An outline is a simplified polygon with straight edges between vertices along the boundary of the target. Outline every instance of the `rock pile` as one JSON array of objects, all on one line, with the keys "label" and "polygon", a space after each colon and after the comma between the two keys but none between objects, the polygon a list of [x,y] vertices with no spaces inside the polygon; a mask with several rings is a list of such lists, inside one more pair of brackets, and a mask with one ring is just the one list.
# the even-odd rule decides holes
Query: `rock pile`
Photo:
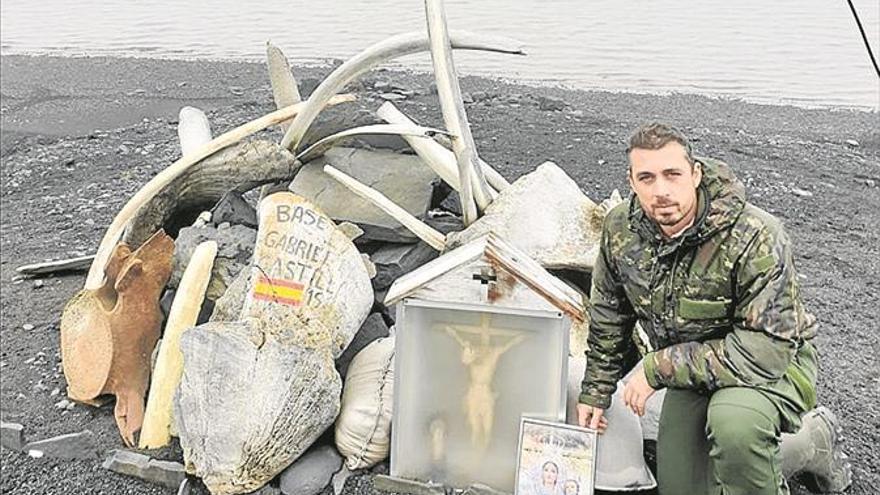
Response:
[{"label": "rock pile", "polygon": [[[270,77],[278,110],[211,139],[210,125],[202,112],[188,107],[181,112],[179,134],[183,156],[139,190],[114,218],[97,251],[83,292],[109,305],[115,272],[113,253],[120,238],[137,245],[161,227],[175,237],[170,280],[155,294],[126,294],[127,300],[162,309],[167,319],[172,307],[202,307],[194,326],[178,334],[183,367],[173,400],[172,434],[179,437],[184,464],[155,459],[134,452],[114,451],[104,467],[166,485],[186,487],[182,472],[199,477],[211,493],[227,495],[264,490],[305,495],[322,492],[329,484],[337,491],[353,469],[366,469],[384,460],[389,443],[394,311],[384,300],[392,282],[437,257],[439,253],[493,230],[544,265],[581,273],[591,268],[603,210],[580,192],[564,171],[549,162],[511,184],[476,154],[451,56],[452,47],[522,54],[516,42],[466,32],[447,33],[440,1],[429,0],[426,5],[430,36],[411,32],[382,41],[338,66],[325,80],[314,85],[304,103],[279,49],[268,46]],[[418,126],[390,103],[410,97],[417,91],[389,82],[374,85],[384,103],[374,120],[390,123],[328,131],[326,122],[309,129],[322,108],[352,100],[338,93],[359,75],[380,63],[402,55],[431,50],[446,131]],[[115,411],[127,445],[134,445],[132,432],[142,419],[129,413],[143,411],[143,387],[128,384],[126,377],[113,375],[115,382],[94,392],[137,389],[126,396],[128,409]],[[102,335],[82,339],[77,349],[128,347],[120,328],[139,325],[135,314],[122,306],[103,328]],[[217,250],[204,292],[189,290],[185,273],[200,245]],[[79,304],[79,295],[67,306],[62,322],[62,341],[81,323],[86,328],[101,306]],[[369,414],[351,389],[345,398],[359,412],[340,415],[345,377],[355,373],[359,388],[376,395],[377,414]],[[336,427],[336,435],[367,431],[363,449],[336,448],[329,432],[336,421],[372,421],[368,427]],[[149,351],[138,347],[136,355],[120,358],[114,369],[136,368],[138,378],[150,375]],[[286,132],[281,145],[245,137],[275,124]],[[67,354],[64,369],[88,369],[86,354]],[[21,431],[4,425],[4,444],[22,445]],[[564,102],[544,98],[539,105],[550,110],[564,110]],[[361,146],[345,147],[339,141],[357,136]],[[132,284],[144,278],[136,271]],[[388,336],[382,345],[369,345]]]}]

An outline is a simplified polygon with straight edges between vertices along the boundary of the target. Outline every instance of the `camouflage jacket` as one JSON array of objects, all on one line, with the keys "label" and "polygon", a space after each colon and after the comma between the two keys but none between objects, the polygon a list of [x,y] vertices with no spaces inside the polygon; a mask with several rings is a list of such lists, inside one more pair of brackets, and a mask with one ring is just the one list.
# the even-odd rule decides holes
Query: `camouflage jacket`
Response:
[{"label": "camouflage jacket", "polygon": [[703,179],[698,191],[698,211],[694,224],[679,237],[665,240],[656,223],[645,214],[634,196],[611,210],[605,219],[599,256],[593,271],[586,372],[580,397],[581,403],[608,408],[627,355],[633,351],[632,331],[637,320],[643,328],[653,351],[644,356],[645,373],[651,386],[710,391],[727,386],[752,386],[760,388],[781,378],[801,344],[815,334],[815,319],[804,310],[791,253],[790,242],[779,220],[745,201],[744,187],[725,163],[716,160],[698,159],[703,165]]}]

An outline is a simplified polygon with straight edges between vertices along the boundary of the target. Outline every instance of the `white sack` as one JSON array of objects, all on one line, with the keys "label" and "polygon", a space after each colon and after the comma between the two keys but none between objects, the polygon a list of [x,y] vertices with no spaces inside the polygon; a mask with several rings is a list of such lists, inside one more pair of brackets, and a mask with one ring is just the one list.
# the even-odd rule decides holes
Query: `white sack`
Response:
[{"label": "white sack", "polygon": [[393,334],[389,337],[375,340],[359,352],[352,361],[348,369],[343,389],[341,411],[335,425],[335,442],[338,450],[346,459],[346,466],[351,470],[371,467],[388,457],[390,446],[390,432],[392,416],[394,375],[393,370],[394,338]]},{"label": "white sack", "polygon": [[[643,435],[640,418],[623,404],[622,391],[625,383],[621,381],[612,399],[612,405],[606,410],[604,415],[608,420],[608,427],[604,434],[598,436],[596,475],[595,488],[608,491],[635,491],[656,488],[656,483],[644,460],[643,451]],[[587,359],[583,356],[570,356],[569,361],[569,370],[567,420],[569,424],[577,424],[577,405]]]}]

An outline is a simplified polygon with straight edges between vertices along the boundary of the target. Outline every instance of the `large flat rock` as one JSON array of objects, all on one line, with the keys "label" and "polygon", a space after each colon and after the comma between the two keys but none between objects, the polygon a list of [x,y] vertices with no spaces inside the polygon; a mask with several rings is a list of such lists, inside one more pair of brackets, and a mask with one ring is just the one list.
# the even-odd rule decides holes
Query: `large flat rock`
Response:
[{"label": "large flat rock", "polygon": [[50,457],[68,459],[92,459],[98,457],[98,452],[94,434],[87,429],[82,432],[67,434],[28,443],[23,450],[27,451],[32,457]]},{"label": "large flat rock", "polygon": [[567,269],[582,271],[591,271],[598,253],[604,210],[583,194],[577,184],[559,167],[551,162],[545,162],[535,170],[521,177],[499,195],[489,206],[480,218],[463,231],[450,234],[447,238],[447,249],[452,249],[491,232],[523,251],[546,268]]},{"label": "large flat rock", "polygon": [[183,465],[176,462],[153,459],[140,453],[123,450],[114,450],[101,466],[104,468],[122,474],[139,478],[149,482],[172,488],[177,488],[185,478],[185,473]]},{"label": "large flat rock", "polygon": [[418,268],[437,257],[439,253],[424,241],[413,244],[390,244],[383,246],[371,255],[371,259],[377,270],[377,274],[372,280],[374,289],[380,290],[389,288],[397,278]]},{"label": "large flat rock", "polygon": [[416,217],[424,218],[430,206],[433,189],[432,182],[438,176],[417,156],[400,154],[385,150],[370,150],[336,147],[326,152],[324,156],[307,164],[300,170],[290,186],[290,190],[312,200],[323,211],[337,222],[348,221],[356,224],[364,230],[366,239],[396,242],[414,242],[418,239],[408,230],[383,211],[357,196],[348,189],[323,172],[324,165],[329,164],[365,184],[375,189]]}]

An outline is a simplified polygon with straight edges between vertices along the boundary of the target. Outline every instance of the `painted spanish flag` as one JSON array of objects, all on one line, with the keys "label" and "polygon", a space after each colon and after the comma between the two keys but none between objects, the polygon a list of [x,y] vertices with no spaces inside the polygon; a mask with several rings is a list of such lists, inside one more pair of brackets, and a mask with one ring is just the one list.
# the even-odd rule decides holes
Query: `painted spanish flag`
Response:
[{"label": "painted spanish flag", "polygon": [[274,279],[263,276],[260,276],[254,288],[253,297],[258,300],[273,302],[295,306],[299,306],[302,302],[304,284],[281,279]]}]

